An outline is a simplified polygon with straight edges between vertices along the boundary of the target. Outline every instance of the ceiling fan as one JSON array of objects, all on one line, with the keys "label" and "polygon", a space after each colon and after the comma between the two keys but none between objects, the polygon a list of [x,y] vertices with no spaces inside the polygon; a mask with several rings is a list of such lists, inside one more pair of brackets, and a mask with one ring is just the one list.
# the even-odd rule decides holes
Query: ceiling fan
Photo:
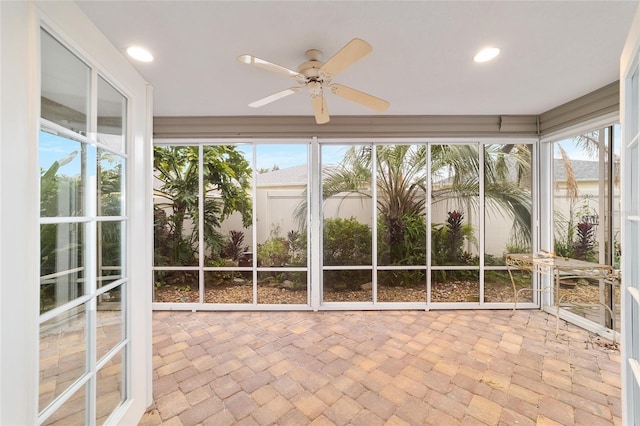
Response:
[{"label": "ceiling fan", "polygon": [[238,61],[284,75],[296,79],[299,85],[283,90],[250,103],[250,107],[258,108],[293,94],[306,87],[310,93],[312,106],[317,124],[327,123],[330,119],[324,94],[325,89],[336,95],[378,111],[383,112],[389,107],[389,102],[371,95],[343,85],[332,83],[333,77],[346,68],[372,51],[371,45],[362,39],[354,38],[325,63],[321,62],[322,52],[316,49],[311,49],[306,52],[307,61],[301,64],[296,71],[284,67],[248,54],[244,54],[237,57]]}]

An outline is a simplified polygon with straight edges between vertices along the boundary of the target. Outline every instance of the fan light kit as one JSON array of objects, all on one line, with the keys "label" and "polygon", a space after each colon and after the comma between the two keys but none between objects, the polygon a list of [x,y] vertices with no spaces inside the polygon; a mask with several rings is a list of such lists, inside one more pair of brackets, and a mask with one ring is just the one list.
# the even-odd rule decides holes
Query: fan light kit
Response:
[{"label": "fan light kit", "polygon": [[321,62],[322,52],[315,49],[307,50],[306,55],[308,60],[300,65],[296,71],[253,56],[245,54],[237,57],[238,61],[290,77],[295,78],[299,85],[278,92],[248,104],[252,107],[257,108],[298,92],[301,88],[307,88],[310,93],[311,102],[317,124],[323,124],[329,122],[329,115],[324,94],[326,88],[332,93],[380,112],[386,111],[389,106],[389,102],[371,95],[343,85],[332,83],[333,77],[346,68],[372,51],[372,47],[364,40],[355,38],[346,45],[325,63]]}]

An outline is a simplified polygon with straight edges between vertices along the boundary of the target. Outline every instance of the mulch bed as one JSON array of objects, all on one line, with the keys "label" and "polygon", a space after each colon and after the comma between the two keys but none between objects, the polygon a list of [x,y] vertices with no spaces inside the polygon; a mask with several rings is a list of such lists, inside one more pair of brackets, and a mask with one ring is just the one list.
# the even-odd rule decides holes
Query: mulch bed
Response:
[{"label": "mulch bed", "polygon": [[[432,302],[477,302],[479,297],[479,286],[478,282],[460,281],[449,281],[444,283],[432,282]],[[253,286],[244,284],[225,284],[205,287],[204,303],[233,304],[245,304],[253,302]],[[258,284],[258,304],[307,304],[307,290],[294,290]],[[426,292],[425,288],[381,286],[378,289],[378,302],[426,302]],[[579,280],[574,287],[561,289],[559,293],[563,296],[562,303],[597,303],[599,299],[599,290],[597,285]],[[172,286],[161,286],[155,289],[154,302],[193,303],[199,302],[199,290]],[[355,291],[324,291],[323,300],[327,302],[371,302],[372,294],[370,289]],[[511,284],[499,284],[485,283],[485,302],[505,302],[509,303],[513,301],[513,290]],[[532,292],[522,292],[518,301],[532,301]]]}]

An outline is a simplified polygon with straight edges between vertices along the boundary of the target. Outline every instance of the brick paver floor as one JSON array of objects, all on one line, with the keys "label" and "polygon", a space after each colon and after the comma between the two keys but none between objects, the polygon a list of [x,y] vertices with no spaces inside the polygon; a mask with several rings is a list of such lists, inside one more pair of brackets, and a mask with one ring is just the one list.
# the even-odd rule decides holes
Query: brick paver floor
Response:
[{"label": "brick paver floor", "polygon": [[458,310],[454,311],[296,312],[154,312],[153,317],[154,407],[141,420],[142,425],[272,425],[468,425],[601,425],[621,424],[620,354],[612,345],[573,325],[561,323],[559,336],[555,337],[555,317],[537,310],[505,311]]}]

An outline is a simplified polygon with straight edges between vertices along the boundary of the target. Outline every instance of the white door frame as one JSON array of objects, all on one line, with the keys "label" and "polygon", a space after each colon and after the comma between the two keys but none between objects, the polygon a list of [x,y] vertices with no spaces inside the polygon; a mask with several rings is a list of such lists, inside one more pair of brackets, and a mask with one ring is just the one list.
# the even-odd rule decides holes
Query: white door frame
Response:
[{"label": "white door frame", "polygon": [[621,158],[622,180],[621,213],[622,257],[621,261],[622,275],[622,352],[621,356],[622,378],[622,412],[624,424],[640,424],[640,268],[638,261],[640,254],[640,170],[640,133],[639,129],[640,117],[640,35],[640,7],[636,13],[621,58],[620,72],[621,96],[620,102],[621,132]]}]

